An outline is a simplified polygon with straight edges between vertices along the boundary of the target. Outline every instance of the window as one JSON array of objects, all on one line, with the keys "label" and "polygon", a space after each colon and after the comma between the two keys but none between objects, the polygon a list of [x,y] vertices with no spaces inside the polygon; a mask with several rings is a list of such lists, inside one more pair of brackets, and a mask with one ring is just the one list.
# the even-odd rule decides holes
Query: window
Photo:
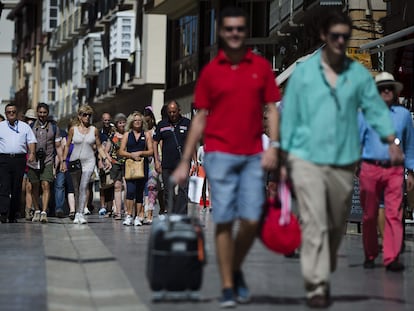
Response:
[{"label": "window", "polygon": [[42,101],[48,104],[53,104],[56,102],[57,98],[57,75],[56,64],[52,62],[47,62],[43,64],[41,74],[43,83],[42,87],[41,98],[42,96]]},{"label": "window", "polygon": [[59,0],[46,0],[42,1],[42,31],[45,32],[50,32],[58,26],[59,22]]},{"label": "window", "polygon": [[128,59],[134,50],[135,28],[135,13],[131,11],[124,11],[122,12],[118,12],[113,18],[110,25],[110,60],[121,59]]}]

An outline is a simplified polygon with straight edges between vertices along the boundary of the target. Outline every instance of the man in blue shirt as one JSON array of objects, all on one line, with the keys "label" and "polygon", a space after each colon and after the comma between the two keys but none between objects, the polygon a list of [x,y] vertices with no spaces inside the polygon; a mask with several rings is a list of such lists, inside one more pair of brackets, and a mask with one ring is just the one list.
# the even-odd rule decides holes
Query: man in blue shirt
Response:
[{"label": "man in blue shirt", "polygon": [[[361,113],[359,119],[360,136],[362,147],[362,159],[360,177],[360,198],[363,209],[363,243],[365,255],[364,268],[371,269],[375,267],[374,261],[378,254],[377,220],[379,203],[382,195],[384,196],[385,214],[386,221],[384,229],[383,246],[383,263],[388,271],[403,271],[404,265],[398,260],[403,238],[402,213],[401,205],[403,196],[404,172],[404,165],[392,166],[388,152],[388,146],[380,140],[379,136],[367,123]],[[414,186],[414,132],[413,123],[410,112],[403,107],[398,105],[398,95],[402,88],[402,84],[395,81],[393,75],[383,71],[374,78],[381,96],[389,108],[389,112],[396,131],[397,142],[404,152],[405,156],[405,166],[408,170],[407,188],[409,192]]]},{"label": "man in blue shirt", "polygon": [[289,80],[283,101],[284,105],[281,116],[281,148],[288,153],[288,162],[298,202],[302,225],[301,267],[307,293],[307,306],[314,308],[327,308],[330,304],[330,273],[336,270],[337,252],[341,242],[351,204],[354,170],[360,155],[360,147],[358,127],[358,110],[361,109],[370,125],[377,131],[382,139],[390,144],[389,151],[392,162],[399,163],[403,160],[402,153],[398,146],[394,144],[395,132],[387,107],[379,95],[372,76],[362,65],[347,58],[345,54],[352,27],[352,23],[349,17],[335,10],[327,14],[321,25],[320,36],[325,46],[306,61],[298,65]]}]

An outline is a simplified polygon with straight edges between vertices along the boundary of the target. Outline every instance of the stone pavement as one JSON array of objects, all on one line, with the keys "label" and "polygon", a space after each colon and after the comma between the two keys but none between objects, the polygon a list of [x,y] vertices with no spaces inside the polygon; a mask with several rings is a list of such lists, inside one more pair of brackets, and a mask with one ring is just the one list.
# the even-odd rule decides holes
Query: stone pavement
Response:
[{"label": "stone pavement", "polygon": [[[155,310],[159,311],[192,310],[217,310],[220,288],[213,241],[213,227],[209,213],[200,212],[200,217],[205,224],[208,259],[208,263],[205,268],[201,302],[175,302],[151,303],[151,295],[145,273],[147,245],[150,227],[124,227],[121,222],[93,215],[88,217],[89,221],[88,225],[74,225],[67,219],[50,218],[49,224],[35,224],[21,220],[16,224],[0,224],[0,311],[17,310],[86,310]],[[378,267],[373,270],[364,270],[362,266],[363,256],[361,237],[356,231],[354,225],[350,225],[339,254],[339,266],[332,279],[332,294],[334,303],[329,310],[376,310],[414,310],[414,243],[408,240],[402,260],[406,265],[406,270],[400,274],[385,271],[377,258]],[[244,267],[246,279],[251,289],[253,297],[251,304],[236,307],[241,310],[307,310],[300,272],[299,260],[287,258],[268,252],[258,240],[248,257]],[[413,236],[413,227],[408,227],[408,236]]]}]

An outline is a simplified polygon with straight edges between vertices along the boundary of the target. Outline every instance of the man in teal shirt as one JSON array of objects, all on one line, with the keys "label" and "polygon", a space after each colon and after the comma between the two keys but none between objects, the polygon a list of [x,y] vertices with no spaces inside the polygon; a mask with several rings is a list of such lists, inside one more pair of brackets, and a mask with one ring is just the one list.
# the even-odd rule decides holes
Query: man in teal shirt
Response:
[{"label": "man in teal shirt", "polygon": [[355,165],[360,156],[360,148],[358,122],[358,109],[362,110],[368,123],[377,131],[382,139],[390,144],[390,158],[393,163],[401,163],[402,153],[398,146],[394,144],[395,132],[386,106],[379,95],[373,79],[367,70],[361,65],[346,57],[345,52],[351,33],[352,23],[349,17],[335,11],[329,13],[322,24],[320,36],[326,45],[308,60],[298,66],[289,80],[283,101],[283,107],[281,119],[281,147],[288,155],[288,162],[298,201],[302,225],[301,267],[307,293],[307,303],[309,307],[324,308],[330,305],[330,273],[336,270],[336,258],[350,208]]}]

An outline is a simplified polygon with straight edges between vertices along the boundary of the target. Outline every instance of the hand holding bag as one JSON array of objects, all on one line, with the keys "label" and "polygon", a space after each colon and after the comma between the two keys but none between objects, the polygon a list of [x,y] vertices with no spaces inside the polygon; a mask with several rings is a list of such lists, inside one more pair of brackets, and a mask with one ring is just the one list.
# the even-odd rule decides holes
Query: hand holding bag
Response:
[{"label": "hand holding bag", "polygon": [[100,185],[102,190],[108,189],[114,186],[114,181],[110,176],[110,172],[109,170],[101,169],[99,171]]},{"label": "hand holding bag", "polygon": [[292,253],[301,245],[301,231],[299,223],[295,215],[291,211],[291,195],[289,187],[285,182],[281,182],[278,187],[279,201],[278,207],[276,201],[278,200],[269,198],[266,203],[264,214],[264,217],[260,231],[260,237],[264,245],[269,249],[277,253],[287,255]]},{"label": "hand holding bag", "polygon": [[140,159],[136,161],[131,159],[127,159],[125,162],[125,179],[128,180],[140,179],[145,177],[144,168],[144,159],[142,156]]}]

